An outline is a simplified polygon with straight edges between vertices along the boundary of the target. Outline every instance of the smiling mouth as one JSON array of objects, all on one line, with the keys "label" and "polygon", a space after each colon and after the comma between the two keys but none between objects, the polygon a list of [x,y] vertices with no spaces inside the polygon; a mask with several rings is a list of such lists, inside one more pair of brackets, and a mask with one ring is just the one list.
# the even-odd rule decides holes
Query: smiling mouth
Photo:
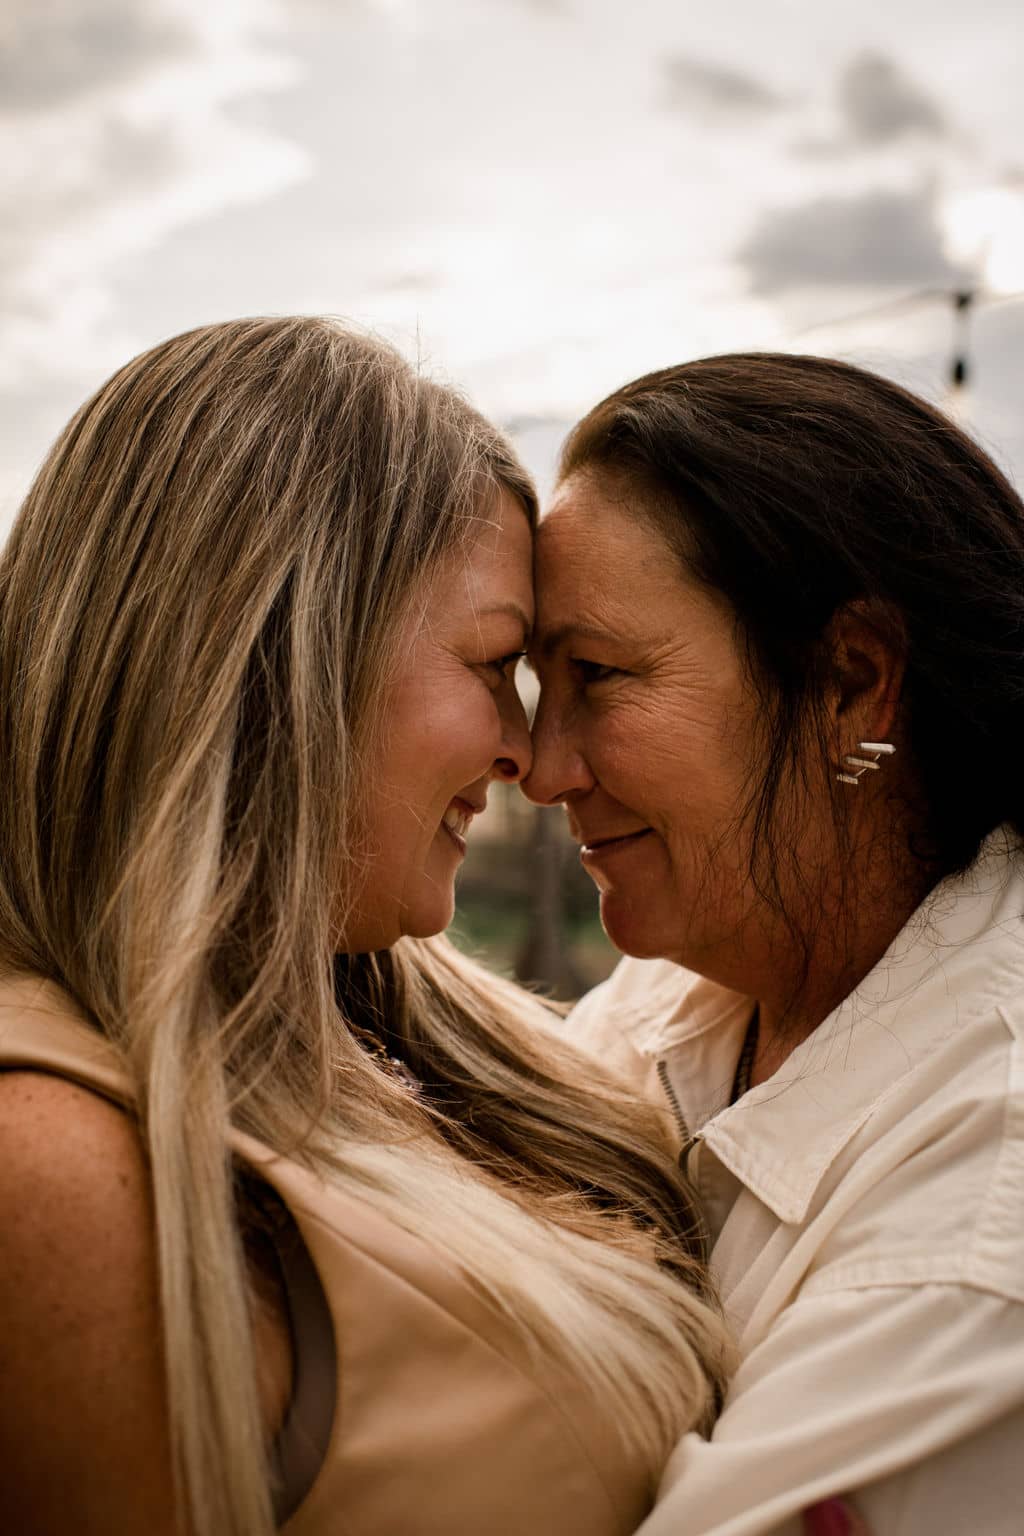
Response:
[{"label": "smiling mouth", "polygon": [[442,819],[442,825],[460,839],[464,839],[468,831],[473,819],[472,813],[456,805],[451,805],[446,811]]},{"label": "smiling mouth", "polygon": [[453,802],[444,813],[441,824],[443,830],[463,854],[467,851],[466,838],[475,813],[461,802]]}]

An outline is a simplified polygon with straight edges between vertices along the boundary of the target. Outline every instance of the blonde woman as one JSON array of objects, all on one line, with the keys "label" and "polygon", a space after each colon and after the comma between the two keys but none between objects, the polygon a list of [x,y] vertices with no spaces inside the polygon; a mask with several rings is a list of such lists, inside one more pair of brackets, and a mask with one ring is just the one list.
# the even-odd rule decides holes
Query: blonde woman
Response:
[{"label": "blonde woman", "polygon": [[170,341],[125,366],[77,414],[43,466],[1,558],[0,581],[0,1437],[5,1530],[32,1533],[246,1536],[386,1533],[390,1536],[626,1536],[646,1514],[666,1452],[684,1431],[707,1424],[723,1385],[729,1351],[693,1236],[693,1214],[661,1122],[554,1037],[545,1008],[477,969],[442,940],[467,829],[494,779],[518,780],[530,767],[530,741],[511,675],[532,619],[530,484],[503,440],[453,393],[420,379],[387,347],[318,319],[217,324]]}]

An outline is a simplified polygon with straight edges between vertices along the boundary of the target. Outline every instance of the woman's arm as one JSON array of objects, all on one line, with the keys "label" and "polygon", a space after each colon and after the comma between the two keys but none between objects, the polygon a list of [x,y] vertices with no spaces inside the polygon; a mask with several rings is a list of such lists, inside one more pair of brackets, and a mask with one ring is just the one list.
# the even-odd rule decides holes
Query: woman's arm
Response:
[{"label": "woman's arm", "polygon": [[[0,1459],[4,1526],[25,1536],[54,1536],[58,1532],[182,1536],[186,1521],[175,1509],[167,1417],[151,1188],[143,1149],[133,1120],[111,1102],[62,1078],[34,1071],[0,1071]],[[269,1441],[283,1421],[291,1394],[292,1364],[289,1331],[277,1269],[257,1243],[250,1254],[251,1319],[264,1431]]]},{"label": "woman's arm", "polygon": [[670,1458],[657,1507],[641,1529],[642,1536],[787,1536],[800,1531],[799,1511],[834,1495],[849,1495],[873,1531],[918,1536],[970,1531],[972,1536],[1017,1536],[1024,1495],[1024,1305],[964,1286],[922,1284],[902,1287],[865,1287],[796,1301],[742,1364],[710,1443],[688,1435]]},{"label": "woman's arm", "polygon": [[127,1536],[144,1530],[152,1536],[180,1536],[185,1526],[175,1509],[167,1422],[151,1194],[141,1142],[130,1118],[104,1099],[65,1080],[38,1072],[0,1072],[0,1446],[5,1524],[27,1536],[75,1531],[76,1536]]}]

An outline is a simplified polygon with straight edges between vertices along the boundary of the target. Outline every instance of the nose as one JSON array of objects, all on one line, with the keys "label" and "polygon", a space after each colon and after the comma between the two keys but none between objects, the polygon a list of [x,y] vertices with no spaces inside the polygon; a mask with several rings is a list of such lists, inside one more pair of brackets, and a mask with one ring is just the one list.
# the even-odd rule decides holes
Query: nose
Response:
[{"label": "nose", "polygon": [[532,767],[520,781],[520,787],[528,799],[539,806],[550,806],[566,801],[575,793],[584,793],[594,787],[595,779],[563,715],[555,705],[545,699],[545,691],[542,687],[533,726],[533,744]]},{"label": "nose", "polygon": [[493,776],[509,783],[520,783],[532,768],[533,753],[530,732],[524,708],[517,694],[513,692],[511,700],[501,708],[502,728],[502,754],[494,760]]}]

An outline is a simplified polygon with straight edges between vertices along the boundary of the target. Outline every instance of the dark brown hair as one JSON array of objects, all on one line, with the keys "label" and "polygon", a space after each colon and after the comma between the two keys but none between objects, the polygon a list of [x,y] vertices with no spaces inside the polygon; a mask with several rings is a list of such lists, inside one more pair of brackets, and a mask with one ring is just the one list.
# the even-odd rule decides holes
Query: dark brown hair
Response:
[{"label": "dark brown hair", "polygon": [[967,867],[988,831],[1004,821],[1024,835],[1024,797],[1019,761],[1024,722],[1024,504],[987,454],[940,412],[889,380],[847,364],[810,356],[752,353],[711,357],[647,375],[610,394],[576,426],[563,449],[561,477],[589,468],[617,474],[641,493],[691,573],[725,596],[733,608],[764,709],[768,756],[751,791],[756,854],[778,855],[775,809],[784,776],[799,766],[830,664],[826,631],[835,612],[850,601],[865,601],[903,651],[906,667],[900,707],[928,837],[915,848],[941,876]]}]

